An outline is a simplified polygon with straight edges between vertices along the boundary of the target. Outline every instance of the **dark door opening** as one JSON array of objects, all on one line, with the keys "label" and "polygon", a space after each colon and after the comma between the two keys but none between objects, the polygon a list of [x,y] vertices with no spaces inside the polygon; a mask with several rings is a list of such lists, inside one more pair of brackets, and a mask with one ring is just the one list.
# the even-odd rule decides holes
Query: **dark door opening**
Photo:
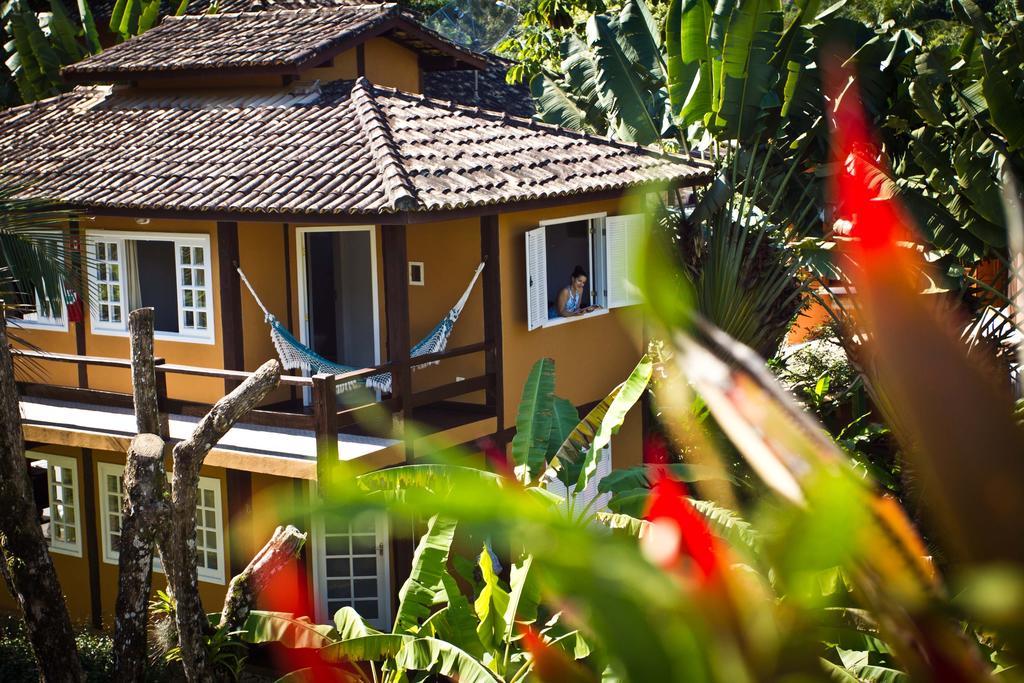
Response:
[{"label": "dark door opening", "polygon": [[310,347],[323,357],[354,368],[370,367],[376,364],[375,335],[375,315],[373,300],[373,255],[370,231],[309,232],[305,234],[307,314]]}]

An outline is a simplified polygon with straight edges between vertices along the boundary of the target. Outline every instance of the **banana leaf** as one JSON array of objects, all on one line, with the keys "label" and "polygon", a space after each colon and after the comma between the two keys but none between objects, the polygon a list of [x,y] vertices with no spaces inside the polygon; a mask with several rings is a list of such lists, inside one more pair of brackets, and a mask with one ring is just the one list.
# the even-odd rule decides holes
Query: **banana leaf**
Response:
[{"label": "banana leaf", "polygon": [[569,129],[581,131],[587,130],[588,126],[586,113],[580,109],[564,89],[544,74],[538,74],[530,80],[530,90],[539,116],[543,121]]},{"label": "banana leaf", "polygon": [[[580,421],[579,412],[571,401],[555,396],[553,405],[554,415],[549,436],[547,455],[549,460],[555,455]],[[579,474],[580,461],[577,466],[569,464],[559,470],[559,477],[567,487],[574,483]]]},{"label": "banana leaf", "polygon": [[247,643],[258,644],[274,642],[286,648],[299,649],[319,649],[332,644],[338,640],[340,634],[331,626],[314,623],[307,617],[297,617],[289,613],[252,610],[240,630],[240,639]]},{"label": "banana leaf", "polygon": [[478,636],[486,649],[495,652],[503,648],[506,635],[505,615],[510,606],[510,595],[500,586],[499,578],[494,569],[491,555],[487,547],[483,547],[477,563],[483,579],[483,586],[474,604],[479,623],[477,630]]},{"label": "banana leaf", "polygon": [[604,94],[598,85],[596,64],[586,44],[572,33],[563,42],[561,46],[562,61],[561,66],[565,79],[565,86],[576,99],[576,103],[584,113],[586,122],[595,131],[603,133],[608,127],[608,117]]},{"label": "banana leaf", "polygon": [[610,443],[612,435],[618,432],[628,412],[642,396],[646,390],[653,372],[653,360],[645,354],[612,399],[605,414],[598,425],[588,449],[576,486],[577,491],[583,491],[597,471],[598,460],[605,447]]},{"label": "banana leaf", "polygon": [[343,640],[370,635],[379,634],[380,631],[368,626],[363,618],[352,607],[346,606],[336,611],[333,617],[333,621],[337,636],[336,640]]},{"label": "banana leaf", "polygon": [[665,79],[660,42],[660,31],[645,2],[634,0],[628,0],[615,20],[616,29],[615,33],[619,46],[626,57],[634,66],[634,71],[656,89]]},{"label": "banana leaf", "polygon": [[1016,96],[1019,92],[1019,85],[1022,79],[1022,68],[1020,63],[1001,59],[1002,54],[996,55],[984,46],[981,50],[985,71],[982,80],[982,89],[987,102],[992,122],[1005,137],[1009,150],[1014,151],[1024,148],[1024,105]]},{"label": "banana leaf", "polygon": [[533,480],[544,468],[548,442],[553,417],[553,393],[555,385],[555,362],[549,358],[543,358],[536,362],[530,372],[525,383],[516,419],[516,432],[512,442],[512,454],[514,462],[526,484]]},{"label": "banana leaf", "polygon": [[657,123],[647,107],[650,101],[649,90],[641,81],[630,61],[619,45],[612,19],[603,15],[593,15],[588,22],[586,29],[587,42],[597,67],[597,83],[605,94],[609,120],[616,129],[618,139],[643,145],[651,144],[660,137],[660,115]]},{"label": "banana leaf", "polygon": [[516,630],[516,624],[533,624],[537,619],[540,600],[540,587],[535,577],[531,572],[533,560],[532,556],[527,556],[521,563],[512,567],[510,574],[510,584],[509,603],[504,615],[504,619],[506,627],[506,640],[511,640],[517,636]]},{"label": "banana leaf", "polygon": [[319,651],[320,656],[326,663],[359,662],[377,662],[392,658],[395,668],[401,670],[435,673],[458,680],[462,683],[492,683],[498,680],[488,669],[467,653],[451,644],[434,638],[392,634],[380,634],[351,639],[330,645]]},{"label": "banana leaf", "polygon": [[430,635],[451,643],[475,657],[481,659],[484,655],[484,649],[477,633],[478,620],[469,601],[462,593],[455,579],[447,572],[441,577],[446,594],[447,606],[432,615],[421,629],[421,634]]},{"label": "banana leaf", "polygon": [[77,0],[77,6],[80,18],[82,28],[87,44],[89,52],[93,54],[98,54],[102,49],[93,15],[87,0]]},{"label": "banana leaf", "polygon": [[440,517],[435,515],[429,520],[427,530],[421,538],[413,556],[411,573],[399,592],[399,604],[393,629],[393,633],[416,632],[420,624],[430,616],[437,597],[444,589],[442,578],[446,573],[446,566],[457,523],[455,520]]},{"label": "banana leaf", "polygon": [[667,89],[673,111],[685,126],[702,119],[710,113],[717,98],[718,89],[713,66],[720,53],[708,43],[713,11],[709,0],[672,0],[666,21]]},{"label": "banana leaf", "polygon": [[722,45],[722,55],[717,78],[721,85],[713,125],[726,135],[742,142],[751,140],[762,131],[762,120],[769,111],[781,108],[781,103],[775,91],[780,75],[778,69],[772,65],[772,55],[782,35],[782,10],[780,0],[755,0],[739,3],[729,16],[728,27]]},{"label": "banana leaf", "polygon": [[48,25],[51,43],[58,52],[62,64],[69,64],[79,60],[84,56],[76,37],[77,29],[70,19],[61,0],[50,0],[50,14]]}]

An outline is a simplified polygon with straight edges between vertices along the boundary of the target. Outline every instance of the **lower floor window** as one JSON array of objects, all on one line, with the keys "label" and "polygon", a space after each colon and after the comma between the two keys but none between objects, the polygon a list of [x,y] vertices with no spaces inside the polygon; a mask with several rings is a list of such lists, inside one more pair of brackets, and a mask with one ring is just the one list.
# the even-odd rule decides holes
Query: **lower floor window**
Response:
[{"label": "lower floor window", "polygon": [[[220,482],[216,479],[200,477],[196,513],[196,540],[198,577],[216,583],[224,583],[223,538]],[[100,502],[104,560],[113,564],[118,563],[124,496],[124,466],[111,463],[99,463],[98,468],[100,492]],[[159,559],[154,559],[154,570],[163,571]]]},{"label": "lower floor window", "polygon": [[350,606],[375,628],[388,628],[390,616],[387,527],[386,520],[372,516],[362,516],[355,519],[349,519],[327,514],[317,522],[317,618],[322,621],[330,621],[338,610]]},{"label": "lower floor window", "polygon": [[30,478],[33,484],[33,491],[43,533],[49,544],[51,551],[78,556],[82,555],[80,508],[79,504],[77,463],[74,458],[47,454],[29,453],[38,458],[30,462]]}]

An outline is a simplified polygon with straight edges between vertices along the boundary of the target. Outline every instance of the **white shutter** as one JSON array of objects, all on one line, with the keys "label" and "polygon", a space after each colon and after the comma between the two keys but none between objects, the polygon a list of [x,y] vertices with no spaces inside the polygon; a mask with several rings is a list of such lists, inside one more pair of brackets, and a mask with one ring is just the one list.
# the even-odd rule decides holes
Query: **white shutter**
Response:
[{"label": "white shutter", "polygon": [[528,329],[533,330],[543,326],[548,319],[548,300],[546,276],[547,269],[546,262],[546,251],[545,228],[541,227],[526,233],[526,276],[528,320]]},{"label": "white shutter", "polygon": [[642,242],[644,218],[642,214],[611,216],[606,218],[604,239],[607,271],[607,307],[612,308],[632,305],[642,302],[638,286],[638,265],[639,253]]}]

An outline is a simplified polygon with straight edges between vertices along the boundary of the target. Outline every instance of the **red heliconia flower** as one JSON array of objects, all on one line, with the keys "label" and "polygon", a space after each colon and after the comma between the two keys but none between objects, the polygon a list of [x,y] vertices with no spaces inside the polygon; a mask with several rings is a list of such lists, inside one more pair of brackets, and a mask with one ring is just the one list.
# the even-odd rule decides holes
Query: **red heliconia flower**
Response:
[{"label": "red heliconia flower", "polygon": [[643,540],[645,554],[661,567],[669,569],[683,569],[702,586],[720,577],[722,565],[722,549],[703,519],[688,500],[686,488],[683,484],[663,475],[654,485],[652,489],[645,518],[651,525]]},{"label": "red heliconia flower", "polygon": [[832,186],[832,197],[835,204],[836,218],[849,221],[852,225],[849,233],[860,255],[870,260],[884,250],[891,253],[898,240],[912,239],[911,221],[897,200],[883,191],[883,178],[890,173],[887,164],[865,118],[855,82],[851,82],[847,70],[835,63],[825,65],[827,90],[834,105],[830,118],[831,126],[831,144],[835,169]]}]

